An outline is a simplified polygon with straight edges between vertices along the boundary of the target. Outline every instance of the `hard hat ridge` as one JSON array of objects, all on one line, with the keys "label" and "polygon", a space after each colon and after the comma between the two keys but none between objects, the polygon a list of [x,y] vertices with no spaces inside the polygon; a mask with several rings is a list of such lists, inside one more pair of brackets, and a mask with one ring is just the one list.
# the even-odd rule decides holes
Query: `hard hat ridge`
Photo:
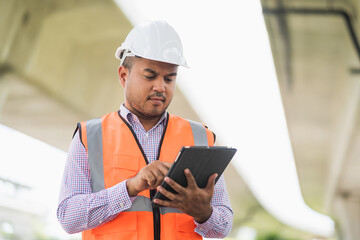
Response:
[{"label": "hard hat ridge", "polygon": [[183,50],[181,41],[175,30],[166,22],[162,20],[147,22],[136,26],[132,29],[120,47],[116,51],[115,55],[120,61],[121,66],[126,57],[131,56],[137,56],[152,60],[164,62],[182,66],[188,67],[185,59],[183,55]]}]

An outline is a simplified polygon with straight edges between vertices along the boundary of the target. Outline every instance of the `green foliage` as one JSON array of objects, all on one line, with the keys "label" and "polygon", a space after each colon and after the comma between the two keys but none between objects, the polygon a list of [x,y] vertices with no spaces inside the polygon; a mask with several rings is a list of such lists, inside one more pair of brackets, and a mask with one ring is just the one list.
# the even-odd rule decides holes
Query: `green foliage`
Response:
[{"label": "green foliage", "polygon": [[0,240],[18,240],[18,238],[13,234],[6,233],[2,231],[0,231]]},{"label": "green foliage", "polygon": [[293,240],[291,239],[282,237],[280,234],[276,233],[265,233],[267,234],[263,234],[257,237],[256,240]]}]

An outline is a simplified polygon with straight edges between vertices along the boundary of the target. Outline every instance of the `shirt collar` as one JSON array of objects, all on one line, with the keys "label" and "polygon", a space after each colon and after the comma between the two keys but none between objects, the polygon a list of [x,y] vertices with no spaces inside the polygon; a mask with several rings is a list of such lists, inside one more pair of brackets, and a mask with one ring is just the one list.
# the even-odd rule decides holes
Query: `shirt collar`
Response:
[{"label": "shirt collar", "polygon": [[[137,116],[130,111],[130,110],[126,108],[124,102],[120,107],[120,113],[121,117],[125,119],[132,127],[133,125],[133,124],[137,123],[141,124],[141,123]],[[167,115],[167,111],[165,111],[158,122],[153,128],[157,127],[157,125],[161,124],[165,125],[166,123]]]}]

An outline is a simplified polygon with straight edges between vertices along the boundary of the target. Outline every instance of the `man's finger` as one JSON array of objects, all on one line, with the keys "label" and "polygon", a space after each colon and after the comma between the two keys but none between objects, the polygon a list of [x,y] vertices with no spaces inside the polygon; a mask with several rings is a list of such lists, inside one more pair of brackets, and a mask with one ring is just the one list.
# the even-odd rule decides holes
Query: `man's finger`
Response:
[{"label": "man's finger", "polygon": [[156,176],[151,172],[149,172],[146,177],[146,178],[148,185],[152,187],[155,186],[156,182]]},{"label": "man's finger", "polygon": [[154,176],[156,177],[156,181],[155,186],[159,186],[162,182],[168,171],[169,170],[165,168],[167,167],[162,166],[161,168],[158,168],[154,170]]},{"label": "man's finger", "polygon": [[168,183],[177,193],[182,194],[184,193],[185,189],[186,188],[184,188],[180,185],[168,177],[165,177],[164,181]]},{"label": "man's finger", "polygon": [[169,169],[171,167],[172,163],[166,162],[161,162]]},{"label": "man's finger", "polygon": [[170,204],[172,203],[169,201],[158,199],[154,199],[154,203],[161,205],[165,207],[174,207]]},{"label": "man's finger", "polygon": [[185,169],[184,172],[187,179],[188,187],[192,188],[193,189],[197,187],[198,187],[196,181],[193,176],[190,170],[189,169]]},{"label": "man's finger", "polygon": [[169,199],[173,201],[174,200],[176,199],[178,194],[174,194],[170,192],[163,188],[164,187],[159,186],[157,189],[160,193]]},{"label": "man's finger", "polygon": [[161,184],[164,178],[164,176],[163,175],[159,175],[156,179],[156,181],[154,185],[155,186],[157,187],[158,186]]},{"label": "man's finger", "polygon": [[209,178],[206,186],[206,190],[207,190],[211,192],[213,192],[214,187],[215,183],[215,180],[218,175],[219,174],[216,173],[212,174]]},{"label": "man's finger", "polygon": [[162,172],[161,173],[164,175],[162,176],[166,176],[167,172],[168,174],[169,169],[171,166],[171,164],[169,163],[164,163],[160,165],[159,164],[158,170]]}]

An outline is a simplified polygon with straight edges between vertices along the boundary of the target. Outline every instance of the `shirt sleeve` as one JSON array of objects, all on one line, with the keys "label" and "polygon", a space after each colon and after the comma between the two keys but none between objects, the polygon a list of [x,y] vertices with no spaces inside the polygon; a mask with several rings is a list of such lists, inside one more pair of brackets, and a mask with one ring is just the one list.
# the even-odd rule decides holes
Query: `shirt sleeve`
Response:
[{"label": "shirt sleeve", "polygon": [[228,235],[231,230],[233,221],[233,213],[230,202],[225,183],[225,179],[222,175],[214,187],[214,195],[211,201],[211,204],[213,208],[213,211],[209,219],[205,222],[200,224],[194,221],[196,225],[195,232],[196,232],[204,237],[209,238],[224,238]]},{"label": "shirt sleeve", "polygon": [[78,131],[72,141],[69,150],[62,181],[59,199],[59,204],[57,210],[57,217],[59,222],[67,233],[75,233],[94,228],[114,219],[119,213],[131,207],[133,199],[129,197],[126,186],[126,180],[110,188],[92,194],[90,174],[87,151],[80,140]]}]

